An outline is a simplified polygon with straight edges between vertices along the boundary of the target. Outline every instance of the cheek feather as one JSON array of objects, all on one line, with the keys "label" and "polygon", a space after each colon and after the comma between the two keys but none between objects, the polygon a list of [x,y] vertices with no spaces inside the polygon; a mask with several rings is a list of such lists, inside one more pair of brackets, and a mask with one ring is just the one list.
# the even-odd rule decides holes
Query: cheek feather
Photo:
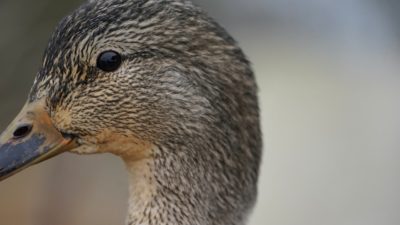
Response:
[{"label": "cheek feather", "polygon": [[78,142],[82,145],[78,148],[70,152],[81,154],[107,153],[111,153],[118,156],[119,156],[126,161],[130,161],[132,162],[141,160],[147,158],[151,158],[154,145],[149,141],[142,140],[138,138],[133,134],[123,134],[116,131],[112,129],[104,129],[96,135],[93,136],[81,137]]},{"label": "cheek feather", "polygon": [[55,111],[53,118],[53,122],[58,129],[63,130],[67,130],[71,127],[72,119],[71,113],[68,110],[62,109]]},{"label": "cheek feather", "polygon": [[122,134],[117,131],[110,129],[105,129],[97,135],[95,137],[96,142],[99,147],[98,150],[100,152],[109,152],[119,156],[126,160],[133,161],[137,161],[142,159],[151,157],[151,149],[154,147],[152,143],[148,141],[142,140],[138,138],[133,134]]}]

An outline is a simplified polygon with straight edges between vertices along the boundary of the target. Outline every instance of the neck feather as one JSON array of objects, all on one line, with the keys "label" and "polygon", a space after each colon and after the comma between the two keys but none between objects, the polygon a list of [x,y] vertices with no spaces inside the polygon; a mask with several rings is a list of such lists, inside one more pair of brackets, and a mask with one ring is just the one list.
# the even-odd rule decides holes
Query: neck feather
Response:
[{"label": "neck feather", "polygon": [[177,155],[168,157],[160,155],[161,151],[158,149],[154,151],[153,157],[146,158],[136,161],[131,161],[125,162],[128,168],[130,183],[129,192],[130,192],[127,222],[128,225],[201,225],[211,224],[207,220],[207,214],[204,207],[197,207],[201,205],[200,203],[201,195],[197,189],[191,189],[191,186],[196,187],[195,181],[192,185],[188,179],[181,170],[186,170],[189,168],[183,168],[182,157]]},{"label": "neck feather", "polygon": [[[129,171],[130,185],[130,193],[127,223],[129,225],[243,225],[243,211],[238,212],[237,202],[226,191],[227,186],[214,175],[221,174],[221,171],[213,171],[213,159],[205,159],[202,155],[198,153],[203,151],[176,148],[172,151],[162,148],[154,148],[150,157],[134,161],[124,160]],[[231,191],[234,195],[238,194]]]}]

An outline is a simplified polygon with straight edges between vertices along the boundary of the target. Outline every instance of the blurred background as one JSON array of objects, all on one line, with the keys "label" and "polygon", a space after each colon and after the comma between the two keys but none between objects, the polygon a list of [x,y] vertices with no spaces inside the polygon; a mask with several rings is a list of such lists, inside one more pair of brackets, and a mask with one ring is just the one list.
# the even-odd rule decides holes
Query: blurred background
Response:
[{"label": "blurred background", "polygon": [[[377,225],[400,225],[400,69],[400,2],[395,0],[217,0],[196,0],[202,6],[236,38],[252,62],[259,82],[265,148],[259,188],[259,199],[250,220],[250,225]],[[122,162],[112,155],[80,156],[65,154],[54,159],[24,171],[0,184],[0,223],[18,225],[97,225],[124,224],[128,191],[126,174]],[[0,130],[4,129],[24,103],[35,74],[40,64],[43,51],[52,31],[60,19],[79,5],[82,0],[0,0]]]}]

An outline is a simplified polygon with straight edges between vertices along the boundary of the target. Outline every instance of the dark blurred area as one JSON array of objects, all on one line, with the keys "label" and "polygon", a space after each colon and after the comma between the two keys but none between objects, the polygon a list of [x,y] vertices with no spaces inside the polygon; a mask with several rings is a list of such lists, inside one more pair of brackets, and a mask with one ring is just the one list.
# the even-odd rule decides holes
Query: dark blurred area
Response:
[{"label": "dark blurred area", "polygon": [[[393,0],[339,0],[335,1],[319,0],[195,0],[197,4],[202,6],[236,38],[253,64],[259,84],[265,146],[258,201],[249,224],[301,225],[322,224],[327,225],[348,224],[357,225],[400,225],[400,196],[398,192],[400,188],[400,89],[400,2]],[[0,224],[27,225],[81,225],[88,224],[99,225],[124,224],[128,192],[126,176],[123,164],[112,155],[81,156],[66,154],[27,170],[5,181],[0,184]],[[4,129],[15,116],[25,101],[36,72],[41,62],[43,51],[52,32],[60,19],[81,4],[81,0],[0,0],[0,130]]]}]

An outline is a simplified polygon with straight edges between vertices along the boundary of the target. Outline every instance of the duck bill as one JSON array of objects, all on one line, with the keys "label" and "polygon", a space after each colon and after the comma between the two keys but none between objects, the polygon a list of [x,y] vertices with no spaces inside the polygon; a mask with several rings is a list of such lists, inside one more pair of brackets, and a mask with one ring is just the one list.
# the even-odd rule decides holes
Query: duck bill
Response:
[{"label": "duck bill", "polygon": [[71,150],[77,146],[72,137],[65,137],[55,127],[51,121],[49,114],[47,113],[44,101],[37,101],[33,102],[29,102],[25,105],[20,113],[4,132],[0,135],[0,181],[30,166],[48,159],[65,151]]}]

